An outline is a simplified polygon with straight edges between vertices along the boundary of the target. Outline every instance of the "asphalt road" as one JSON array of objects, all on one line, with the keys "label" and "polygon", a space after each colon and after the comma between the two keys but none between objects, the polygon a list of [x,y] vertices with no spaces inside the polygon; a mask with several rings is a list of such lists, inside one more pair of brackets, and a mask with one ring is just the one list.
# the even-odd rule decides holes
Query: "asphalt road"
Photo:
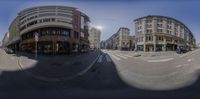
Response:
[{"label": "asphalt road", "polygon": [[[200,98],[200,80],[198,79],[192,80],[187,77],[196,78],[197,72],[194,76],[194,71],[198,70],[200,51],[197,51],[193,54],[178,58],[170,59],[149,61],[147,60],[138,59],[130,53],[126,55],[122,52],[117,52],[116,54],[122,53],[125,55],[116,55],[111,52],[107,52],[102,54],[95,64],[89,71],[75,79],[63,82],[46,82],[35,79],[27,75],[24,71],[18,70],[18,67],[15,61],[15,59],[11,60],[12,55],[4,56],[3,55],[1,50],[0,63],[0,67],[2,67],[0,77],[0,99],[45,99],[43,98],[52,99],[112,99],[110,98],[117,99],[196,99]],[[171,78],[176,78],[173,82],[179,82],[180,78],[181,78],[181,82],[185,80],[193,83],[187,85],[181,83],[184,86],[180,86],[179,87],[180,83],[173,85],[175,84],[171,82]],[[162,83],[166,83],[169,88],[163,87]],[[12,64],[11,67],[6,64]],[[152,87],[149,87],[149,83]],[[169,77],[165,75],[170,75]],[[160,87],[155,87],[157,85]],[[185,77],[184,80],[182,77]]]},{"label": "asphalt road", "polygon": [[184,57],[181,56],[178,58],[175,56],[168,57],[160,59],[150,59],[145,60],[141,58],[137,58],[131,55],[131,53],[124,53],[117,51],[104,51],[111,57],[115,64],[121,78],[122,79],[128,84],[132,86],[144,89],[157,90],[168,90],[180,88],[187,86],[193,83],[197,80],[198,76],[198,72],[200,65],[199,66],[200,60],[199,62],[200,51],[196,51],[196,52],[192,54],[188,53],[188,55],[184,55]]}]

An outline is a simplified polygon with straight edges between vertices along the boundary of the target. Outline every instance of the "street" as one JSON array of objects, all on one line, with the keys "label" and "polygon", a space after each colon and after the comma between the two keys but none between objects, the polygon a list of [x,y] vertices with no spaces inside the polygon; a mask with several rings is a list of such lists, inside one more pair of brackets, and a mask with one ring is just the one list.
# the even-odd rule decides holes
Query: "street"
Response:
[{"label": "street", "polygon": [[153,59],[152,59],[141,56],[140,58],[134,57],[132,54],[134,53],[126,52],[110,51],[104,51],[111,57],[115,64],[117,69],[120,76],[124,81],[130,85],[140,88],[155,90],[164,90],[180,88],[191,84],[197,79],[197,75],[196,70],[197,72],[199,67],[199,63],[200,63],[198,58],[200,55],[199,51],[194,54],[193,54],[188,53],[188,55],[180,56],[175,55],[171,55],[171,57],[167,56],[162,58],[158,57],[157,60],[154,56]]},{"label": "street", "polygon": [[[77,77],[69,80],[55,82],[49,81],[44,81],[40,79],[36,79],[25,72],[31,68],[20,69],[18,62],[18,58],[21,56],[9,54],[8,56],[1,48],[0,53],[0,65],[1,69],[0,82],[0,99],[11,99],[15,98],[22,99],[34,99],[38,98],[59,99],[89,99],[87,98],[96,99],[111,99],[109,98],[118,99],[174,99],[196,99],[200,96],[198,92],[200,89],[200,80],[198,79],[199,59],[200,53],[200,49],[193,52],[182,55],[171,56],[171,55],[162,58],[158,58],[154,57],[153,58],[141,56],[139,57],[135,57],[136,53],[127,51],[112,51],[102,50],[102,53],[98,57],[95,64],[86,72],[82,73]],[[89,57],[89,53],[86,53],[87,57]],[[77,60],[81,60],[81,58],[77,58]]]}]

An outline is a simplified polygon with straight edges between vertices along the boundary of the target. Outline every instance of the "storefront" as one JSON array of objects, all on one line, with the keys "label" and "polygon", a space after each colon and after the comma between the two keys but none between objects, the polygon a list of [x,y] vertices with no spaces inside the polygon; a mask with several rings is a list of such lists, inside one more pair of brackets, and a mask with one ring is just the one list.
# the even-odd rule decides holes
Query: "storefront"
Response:
[{"label": "storefront", "polygon": [[177,45],[173,44],[167,44],[166,47],[166,51],[175,51],[177,47]]},{"label": "storefront", "polygon": [[144,51],[144,45],[137,45],[137,51]]},{"label": "storefront", "polygon": [[43,28],[32,31],[29,32],[23,35],[22,36],[21,50],[23,51],[35,53],[36,43],[34,38],[34,34],[37,33],[38,33],[39,39],[37,43],[37,51],[38,53],[47,54],[61,54],[70,53],[72,51],[73,47],[72,45],[75,43],[75,40],[71,39],[70,37],[72,33],[71,34],[71,30],[63,28],[59,28],[53,27],[52,28],[48,27],[47,28]]},{"label": "storefront", "polygon": [[150,44],[146,45],[146,50],[147,52],[152,51],[154,51],[154,45],[153,44]]}]

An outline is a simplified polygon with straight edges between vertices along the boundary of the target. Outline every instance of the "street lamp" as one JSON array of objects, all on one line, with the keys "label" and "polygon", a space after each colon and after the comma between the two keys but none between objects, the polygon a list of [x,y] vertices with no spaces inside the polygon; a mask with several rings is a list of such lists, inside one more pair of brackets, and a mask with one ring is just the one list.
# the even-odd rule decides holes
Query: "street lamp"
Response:
[{"label": "street lamp", "polygon": [[35,32],[35,59],[37,59],[37,46],[38,38],[38,34],[39,33]]}]

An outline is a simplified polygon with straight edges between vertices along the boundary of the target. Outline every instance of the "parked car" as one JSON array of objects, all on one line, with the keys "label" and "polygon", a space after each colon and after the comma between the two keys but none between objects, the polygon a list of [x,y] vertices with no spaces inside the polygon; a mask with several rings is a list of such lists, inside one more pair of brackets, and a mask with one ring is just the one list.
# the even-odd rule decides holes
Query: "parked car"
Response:
[{"label": "parked car", "polygon": [[77,53],[78,51],[78,49],[76,49],[72,50],[73,53]]},{"label": "parked car", "polygon": [[13,50],[9,48],[4,48],[5,52],[8,54],[14,54],[15,53],[14,50]]},{"label": "parked car", "polygon": [[95,51],[95,49],[90,49],[91,52]]},{"label": "parked car", "polygon": [[89,51],[88,49],[81,49],[80,51],[81,53],[85,53]]},{"label": "parked car", "polygon": [[180,54],[188,52],[188,49],[184,47],[177,47],[176,51],[179,55]]}]

